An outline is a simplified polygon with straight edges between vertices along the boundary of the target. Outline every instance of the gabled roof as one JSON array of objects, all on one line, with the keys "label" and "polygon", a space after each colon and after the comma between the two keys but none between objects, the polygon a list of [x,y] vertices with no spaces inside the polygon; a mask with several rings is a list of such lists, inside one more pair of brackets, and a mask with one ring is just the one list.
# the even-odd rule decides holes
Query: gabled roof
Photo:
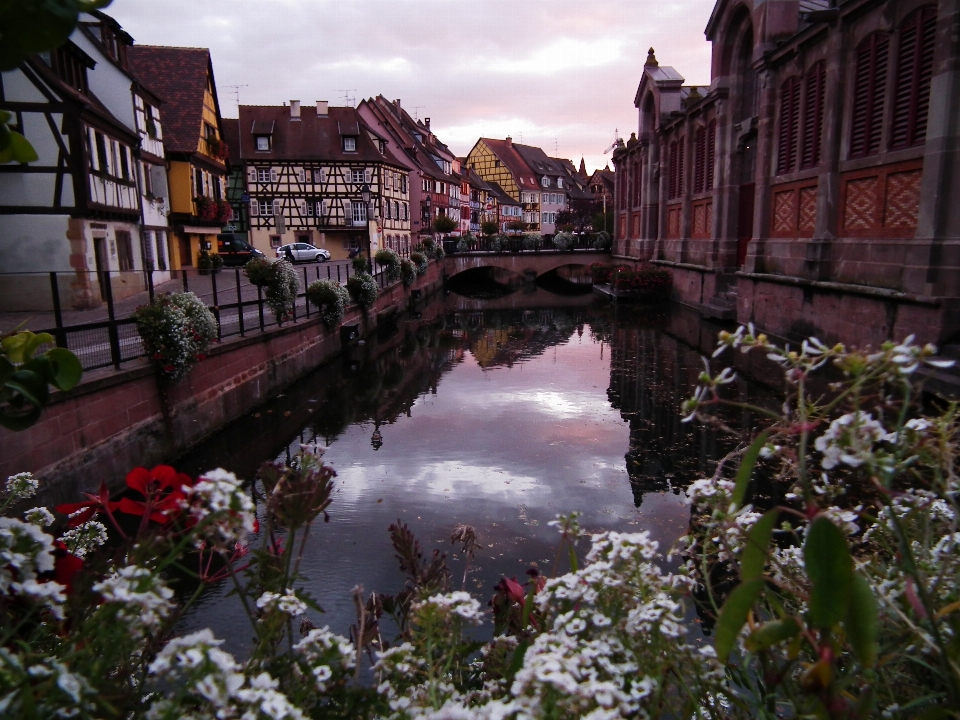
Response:
[{"label": "gabled roof", "polygon": [[496,198],[498,203],[502,205],[518,206],[522,205],[519,201],[515,200],[511,197],[502,189],[498,183],[487,180],[487,184]]},{"label": "gabled roof", "polygon": [[553,177],[561,177],[565,176],[564,171],[548,157],[542,149],[538,147],[519,144],[514,144],[514,147],[525,161],[527,165],[539,175]]},{"label": "gabled roof", "polygon": [[223,138],[227,145],[229,162],[235,170],[239,165],[240,159],[240,122],[239,118],[222,118],[222,130]]},{"label": "gabled roof", "polygon": [[517,150],[511,139],[501,140],[489,138],[480,138],[511,173],[520,188],[528,188],[539,187],[534,172]]},{"label": "gabled roof", "polygon": [[[208,80],[213,84],[213,71],[210,51],[206,48],[170,47],[140,45],[133,45],[127,49],[128,60],[137,77],[163,101],[163,124],[165,149],[169,152],[194,153],[202,133],[203,102]],[[217,103],[216,89],[214,85],[213,99]]]},{"label": "gabled roof", "polygon": [[[372,130],[362,119],[357,110],[351,107],[329,107],[327,115],[318,115],[316,107],[301,107],[299,119],[291,119],[290,106],[243,106],[239,107],[239,158],[248,161],[278,159],[308,161],[369,162],[385,162],[401,167],[405,167],[395,155],[388,140],[384,141],[385,146],[383,155],[371,135],[379,139],[381,135]],[[256,135],[271,135],[271,151],[256,151]],[[343,137],[356,138],[356,152],[344,152]]]}]

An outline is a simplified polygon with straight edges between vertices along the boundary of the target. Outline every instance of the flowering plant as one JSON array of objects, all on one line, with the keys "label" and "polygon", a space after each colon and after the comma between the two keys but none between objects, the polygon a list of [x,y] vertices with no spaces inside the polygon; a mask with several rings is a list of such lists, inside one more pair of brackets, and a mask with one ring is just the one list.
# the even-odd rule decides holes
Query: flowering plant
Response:
[{"label": "flowering plant", "polygon": [[416,279],[417,275],[417,266],[409,259],[405,258],[400,261],[400,272],[404,287],[408,287],[412,285]]},{"label": "flowering plant", "polygon": [[216,200],[207,196],[198,195],[194,199],[196,207],[196,214],[199,220],[203,222],[212,222],[217,220],[218,216],[218,205]]},{"label": "flowering plant", "polygon": [[422,277],[426,272],[428,267],[429,259],[423,252],[415,251],[410,254],[410,261],[415,264],[417,275]]},{"label": "flowering plant", "polygon": [[605,231],[601,231],[596,234],[593,243],[593,249],[610,251],[612,245],[612,238],[610,234]]},{"label": "flowering plant", "polygon": [[366,272],[358,272],[351,276],[347,281],[347,289],[350,295],[362,308],[367,309],[371,308],[375,304],[378,294],[378,288],[376,280]]},{"label": "flowering plant", "polygon": [[300,281],[296,271],[291,263],[284,259],[272,261],[260,258],[254,258],[248,262],[244,269],[245,274],[252,283],[265,289],[267,303],[274,312],[278,325],[282,325],[283,321],[291,317],[296,300],[296,295],[300,287]]},{"label": "flowering plant", "polygon": [[553,239],[553,245],[557,250],[566,251],[571,250],[576,243],[576,236],[569,232],[560,232],[555,235]]},{"label": "flowering plant", "polygon": [[374,259],[379,266],[386,269],[386,282],[391,283],[395,282],[401,278],[400,261],[400,257],[395,251],[389,248],[382,248],[375,254]]},{"label": "flowering plant", "polygon": [[173,382],[185,376],[196,363],[205,359],[209,346],[216,341],[218,332],[216,320],[208,308],[192,293],[159,294],[150,304],[138,307],[133,315],[141,338],[148,356],[163,378]]},{"label": "flowering plant", "polygon": [[318,308],[321,320],[327,328],[331,328],[341,322],[347,305],[350,300],[349,291],[338,282],[329,280],[319,280],[310,284],[306,291],[307,299]]},{"label": "flowering plant", "polygon": [[543,236],[536,233],[530,233],[524,235],[522,239],[522,248],[525,250],[540,250],[543,246]]},{"label": "flowering plant", "polygon": [[608,280],[611,285],[621,291],[643,295],[664,298],[668,296],[672,283],[671,275],[668,271],[650,268],[636,270],[632,270],[624,266],[615,266]]}]

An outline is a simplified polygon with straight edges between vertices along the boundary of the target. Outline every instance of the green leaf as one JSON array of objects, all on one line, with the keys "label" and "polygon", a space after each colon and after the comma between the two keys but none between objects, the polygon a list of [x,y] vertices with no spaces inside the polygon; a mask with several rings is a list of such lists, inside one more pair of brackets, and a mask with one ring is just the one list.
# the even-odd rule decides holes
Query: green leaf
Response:
[{"label": "green leaf", "polygon": [[0,153],[0,164],[11,163],[9,162],[26,163],[37,161],[38,156],[34,148],[24,136],[19,133],[12,131],[8,131],[7,146]]},{"label": "green leaf", "polygon": [[764,580],[760,578],[755,578],[741,584],[731,592],[721,610],[716,624],[715,641],[715,648],[718,658],[722,662],[726,662],[751,609],[757,600],[764,585]]},{"label": "green leaf", "polygon": [[3,40],[0,44],[0,71],[13,70],[31,54],[55,49],[66,41],[76,26],[80,9],[79,0],[21,0],[17,2],[0,4],[0,27],[3,27]]},{"label": "green leaf", "polygon": [[0,405],[0,425],[6,429],[17,432],[27,429],[37,422],[41,415],[41,408],[33,405],[30,405],[25,408],[17,409],[7,406]]},{"label": "green leaf", "polygon": [[770,539],[777,520],[779,516],[779,510],[773,509],[764,514],[754,525],[747,534],[747,540],[741,558],[741,577],[744,581],[752,579],[762,574],[765,568],[769,550]]},{"label": "green leaf", "polygon": [[70,390],[78,384],[82,376],[82,366],[80,360],[70,351],[64,348],[54,348],[46,353],[47,357],[53,361],[55,367],[53,383],[57,388],[63,391]]},{"label": "green leaf", "polygon": [[506,673],[507,680],[511,681],[518,671],[522,668],[525,654],[530,644],[529,639],[522,639],[515,649],[509,666]]},{"label": "green leaf", "polygon": [[[48,395],[47,384],[40,375],[32,371],[20,369],[14,372],[5,382],[3,388],[5,394],[12,393],[22,398],[26,403],[40,407],[46,402]],[[16,399],[12,399],[10,404],[17,404]]]},{"label": "green leaf", "polygon": [[743,506],[743,502],[753,469],[759,456],[760,451],[766,443],[769,436],[769,431],[764,431],[756,438],[746,451],[737,472],[735,487],[733,494],[732,501],[733,506],[739,508]]},{"label": "green leaf", "polygon": [[28,331],[22,332],[7,336],[0,339],[0,345],[10,362],[17,364],[24,362],[23,351],[29,339],[33,334]]},{"label": "green leaf", "polygon": [[844,626],[852,646],[862,665],[867,668],[871,668],[876,664],[879,647],[879,622],[877,601],[867,582],[861,575],[854,573],[851,581],[849,601]]},{"label": "green leaf", "polygon": [[800,623],[794,617],[788,617],[781,620],[770,621],[760,626],[749,635],[745,642],[746,648],[752,652],[764,649],[797,636],[801,629]]},{"label": "green leaf", "polygon": [[845,536],[827,517],[820,515],[810,525],[803,551],[805,568],[812,582],[809,609],[811,622],[819,628],[828,629],[846,616],[853,577],[853,563]]}]

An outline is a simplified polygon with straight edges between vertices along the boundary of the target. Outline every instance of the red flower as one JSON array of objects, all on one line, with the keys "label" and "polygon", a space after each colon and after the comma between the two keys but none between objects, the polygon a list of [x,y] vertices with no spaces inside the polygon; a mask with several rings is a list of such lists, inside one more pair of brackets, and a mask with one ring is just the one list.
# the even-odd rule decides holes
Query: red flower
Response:
[{"label": "red flower", "polygon": [[126,484],[130,489],[140,493],[144,499],[140,501],[126,497],[121,499],[118,509],[127,514],[143,516],[147,515],[149,519],[160,524],[166,524],[172,516],[180,511],[185,495],[182,490],[184,485],[190,485],[192,481],[188,475],[177,472],[172,466],[158,465],[151,470],[141,467],[135,468],[126,476]]},{"label": "red flower", "polygon": [[70,553],[63,542],[57,541],[56,545],[54,567],[54,580],[58,583],[65,586],[67,594],[71,594],[73,590],[73,581],[74,577],[83,567],[84,563],[82,559]]},{"label": "red flower", "polygon": [[173,365],[168,365],[163,368],[164,372],[168,373],[172,373],[175,369]]},{"label": "red flower", "polygon": [[84,502],[63,504],[55,507],[55,511],[68,515],[78,514],[70,518],[68,522],[71,527],[76,527],[91,519],[101,512],[111,513],[120,507],[120,502],[109,501],[109,493],[105,483],[102,481],[97,495],[87,494],[88,500]]}]

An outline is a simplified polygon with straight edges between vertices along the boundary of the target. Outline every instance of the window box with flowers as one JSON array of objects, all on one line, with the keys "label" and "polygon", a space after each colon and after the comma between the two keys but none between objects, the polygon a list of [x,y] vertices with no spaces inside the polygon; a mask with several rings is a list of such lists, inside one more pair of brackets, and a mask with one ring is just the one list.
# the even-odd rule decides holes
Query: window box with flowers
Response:
[{"label": "window box with flowers", "polygon": [[196,196],[194,200],[196,207],[196,215],[201,222],[208,222],[210,223],[217,222],[219,218],[219,210],[217,201],[212,198],[205,196]]},{"label": "window box with flowers", "polygon": [[233,218],[233,208],[227,199],[216,200],[216,220],[222,225],[230,222]]},{"label": "window box with flowers", "polygon": [[213,138],[207,138],[207,146],[209,154],[214,158],[222,160],[226,159],[228,154],[228,146],[224,141]]}]

